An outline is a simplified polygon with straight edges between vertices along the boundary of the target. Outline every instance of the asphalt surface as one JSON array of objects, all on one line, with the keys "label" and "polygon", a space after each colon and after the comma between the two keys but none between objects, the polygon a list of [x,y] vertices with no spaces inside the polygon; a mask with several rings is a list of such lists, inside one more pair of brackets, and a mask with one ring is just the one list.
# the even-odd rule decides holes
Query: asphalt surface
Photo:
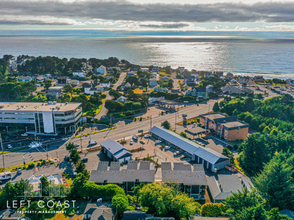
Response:
[{"label": "asphalt surface", "polygon": [[[149,131],[150,127],[157,126],[161,126],[162,121],[168,120],[174,129],[175,121],[178,122],[182,120],[182,114],[188,114],[187,118],[191,118],[211,111],[214,103],[221,100],[211,100],[206,104],[192,105],[181,109],[177,112],[168,114],[161,116],[156,116],[152,117],[152,125],[150,120],[146,120],[139,122],[139,121],[128,124],[123,124],[117,125],[116,129],[111,130],[104,132],[94,134],[87,137],[71,139],[66,141],[62,140],[63,139],[47,140],[50,145],[48,149],[48,158],[57,158],[62,161],[64,157],[69,154],[65,147],[69,143],[79,144],[83,148],[89,147],[88,144],[89,140],[96,140],[98,144],[110,138],[114,140],[120,140],[123,138],[127,138],[133,135],[138,133],[138,130],[142,130],[145,132]],[[5,167],[9,167],[21,164],[23,163],[23,156],[26,163],[32,161],[38,160],[47,157],[47,152],[43,148],[39,149],[34,148],[21,151],[4,154],[5,163]],[[3,160],[0,154],[0,167],[2,167]]]}]

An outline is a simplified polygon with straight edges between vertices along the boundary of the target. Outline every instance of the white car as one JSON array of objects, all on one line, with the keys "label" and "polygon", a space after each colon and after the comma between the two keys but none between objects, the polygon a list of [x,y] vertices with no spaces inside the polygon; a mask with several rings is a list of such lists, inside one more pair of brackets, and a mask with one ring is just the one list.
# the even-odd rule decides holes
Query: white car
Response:
[{"label": "white car", "polygon": [[131,140],[130,143],[130,145],[133,145],[133,140]]},{"label": "white car", "polygon": [[163,141],[160,140],[158,140],[154,142],[156,143],[154,144],[159,144]]},{"label": "white car", "polygon": [[150,138],[152,136],[148,134],[143,137],[147,138]]},{"label": "white car", "polygon": [[12,145],[10,144],[8,144],[8,149],[12,149]]},{"label": "white car", "polygon": [[21,134],[21,136],[26,137],[29,135],[26,133],[23,134]]}]

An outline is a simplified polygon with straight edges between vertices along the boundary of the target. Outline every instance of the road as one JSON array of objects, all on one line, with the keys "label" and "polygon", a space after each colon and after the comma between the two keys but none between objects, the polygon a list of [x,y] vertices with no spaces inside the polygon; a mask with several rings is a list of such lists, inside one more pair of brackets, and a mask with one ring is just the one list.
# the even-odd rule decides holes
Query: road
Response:
[{"label": "road", "polygon": [[[175,124],[175,121],[178,122],[182,119],[182,114],[187,114],[189,118],[195,117],[201,114],[203,114],[211,111],[215,102],[220,100],[211,100],[206,104],[192,105],[181,109],[177,112],[168,114],[161,116],[156,116],[152,117],[152,125],[151,120],[147,120],[134,122],[126,125],[118,125],[116,129],[111,130],[104,132],[94,134],[87,137],[72,139],[69,140],[60,146],[59,144],[50,145],[49,152],[49,157],[57,157],[63,161],[64,156],[68,155],[68,151],[64,148],[69,142],[82,145],[83,148],[88,147],[89,140],[96,140],[98,144],[110,138],[114,140],[120,140],[123,138],[127,138],[133,135],[138,133],[138,130],[149,131],[150,127],[157,126],[161,126],[162,121],[168,120],[173,128]],[[23,156],[25,156],[26,163],[27,162],[38,160],[45,157],[46,153],[41,153],[34,150],[34,152],[29,152],[33,149],[29,149],[21,152],[13,152],[5,154],[5,167],[9,167],[21,164],[23,163]],[[2,164],[2,157],[0,157],[0,167]],[[98,152],[92,152],[96,154]]]},{"label": "road", "polygon": [[[107,112],[107,108],[106,110],[105,105],[106,100],[111,100],[113,97],[108,94],[108,90],[106,93],[107,96],[105,102],[104,102],[101,110],[98,115],[95,116],[95,118],[99,119],[104,116],[106,116]],[[122,72],[120,75],[119,79],[118,80],[114,85],[112,89],[115,90],[116,90],[119,85],[121,85],[124,80],[124,79],[126,76],[126,72]]]}]

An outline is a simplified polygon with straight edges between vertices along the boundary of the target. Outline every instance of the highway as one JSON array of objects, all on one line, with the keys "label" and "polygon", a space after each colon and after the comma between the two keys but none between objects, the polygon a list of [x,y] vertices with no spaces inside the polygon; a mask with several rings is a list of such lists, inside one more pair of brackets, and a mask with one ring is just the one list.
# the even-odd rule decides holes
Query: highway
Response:
[{"label": "highway", "polygon": [[[197,116],[211,111],[215,102],[221,100],[209,100],[206,104],[192,105],[187,107],[181,108],[178,112],[166,114],[162,116],[156,116],[152,117],[152,125],[151,124],[151,120],[146,120],[139,122],[139,121],[124,125],[120,125],[115,129],[91,135],[87,137],[71,139],[65,142],[60,139],[52,141],[49,141],[50,147],[48,150],[49,154],[48,153],[49,157],[63,159],[68,153],[65,147],[70,142],[81,145],[82,141],[82,148],[88,147],[89,140],[96,140],[98,144],[110,138],[114,140],[120,140],[123,138],[127,138],[133,135],[138,133],[138,130],[148,131],[151,126],[160,126],[163,121],[168,120],[171,124],[172,128],[176,127],[175,126],[175,121],[178,122],[182,120],[182,114],[187,114],[189,119]],[[19,152],[13,152],[4,154],[5,158],[5,167],[9,167],[21,164],[23,163],[23,156],[25,157],[25,161],[28,162],[41,159],[47,154],[43,152],[41,153],[34,149],[29,149]],[[2,168],[2,156],[0,156],[0,165]]]}]

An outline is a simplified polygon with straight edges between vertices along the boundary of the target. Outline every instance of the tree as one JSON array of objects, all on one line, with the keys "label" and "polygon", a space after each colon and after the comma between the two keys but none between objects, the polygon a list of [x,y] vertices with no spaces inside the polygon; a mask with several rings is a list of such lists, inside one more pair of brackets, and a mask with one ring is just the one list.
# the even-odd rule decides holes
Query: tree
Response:
[{"label": "tree", "polygon": [[72,97],[73,87],[69,84],[67,84],[63,86],[63,88],[66,93],[70,93],[71,99]]},{"label": "tree", "polygon": [[77,173],[81,173],[88,178],[89,177],[89,173],[86,169],[86,167],[85,163],[81,162],[78,162],[77,166],[76,167],[76,171]]},{"label": "tree", "polygon": [[80,159],[80,156],[76,148],[75,148],[71,150],[70,154],[70,158],[74,164],[77,164]]},{"label": "tree", "polygon": [[77,147],[72,143],[70,143],[66,145],[66,150],[70,151],[74,149],[75,148]]},{"label": "tree", "polygon": [[112,205],[114,209],[117,213],[117,214],[122,215],[126,210],[128,206],[128,197],[126,195],[118,194],[119,195],[115,195],[112,199]]},{"label": "tree", "polygon": [[294,174],[293,168],[286,163],[285,162],[284,155],[277,155],[271,160],[266,164],[263,170],[254,180],[255,185],[261,194],[264,199],[273,207],[278,207],[280,210],[293,207],[294,203],[294,182],[292,177]]},{"label": "tree", "polygon": [[75,198],[81,198],[85,197],[85,192],[86,194],[84,187],[87,182],[87,177],[85,177],[82,173],[78,173],[75,179],[74,180],[73,185],[71,191],[71,196]]},{"label": "tree", "polygon": [[44,220],[45,218],[44,211],[48,211],[47,210],[44,206],[44,208],[42,208],[39,206],[37,201],[33,201],[35,202],[31,202],[29,207],[27,207],[25,214],[25,215],[28,219],[35,220]]},{"label": "tree", "polygon": [[40,179],[41,183],[41,190],[42,196],[49,196],[49,182],[46,176],[42,176]]},{"label": "tree", "polygon": [[196,213],[200,213],[200,209],[201,205],[199,203],[195,202],[194,198],[191,198],[186,195],[187,194],[182,193],[178,193],[174,198],[172,202],[173,202],[173,208],[172,213],[179,219],[185,218],[188,219],[187,217],[196,215],[194,214]]},{"label": "tree", "polygon": [[47,102],[47,97],[44,95],[40,94],[36,96],[35,95],[32,99],[32,102]]},{"label": "tree", "polygon": [[218,217],[223,215],[222,212],[223,214],[226,210],[226,206],[222,203],[205,203],[205,204],[201,206],[201,213],[203,216],[210,217]]},{"label": "tree", "polygon": [[215,112],[219,112],[220,110],[220,108],[218,102],[216,102],[213,107],[213,111]]},{"label": "tree", "polygon": [[171,127],[170,123],[168,121],[164,121],[162,124],[163,127],[169,130]]},{"label": "tree", "polygon": [[181,131],[180,133],[180,137],[181,136],[185,138],[187,138],[187,134],[183,131]]},{"label": "tree", "polygon": [[129,82],[132,86],[135,85],[139,85],[139,81],[138,77],[134,76],[129,76],[128,78],[127,76],[126,82]]},{"label": "tree", "polygon": [[291,220],[293,219],[287,216],[288,215],[283,215],[279,213],[279,209],[277,208],[272,208],[267,214],[268,219],[271,220]]},{"label": "tree", "polygon": [[45,82],[45,89],[47,89],[52,86],[52,81],[53,80],[49,79]]}]

